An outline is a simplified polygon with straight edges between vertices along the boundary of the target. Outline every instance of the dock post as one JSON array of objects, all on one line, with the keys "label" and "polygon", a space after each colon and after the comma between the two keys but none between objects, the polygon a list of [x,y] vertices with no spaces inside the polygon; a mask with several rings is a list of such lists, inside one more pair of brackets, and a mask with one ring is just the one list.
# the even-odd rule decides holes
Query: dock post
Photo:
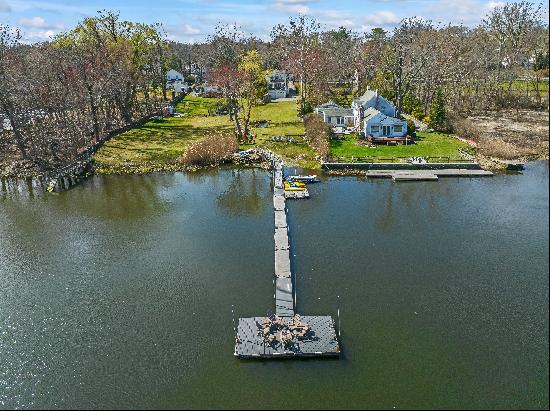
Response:
[{"label": "dock post", "polygon": [[234,307],[232,303],[231,307],[232,317],[234,332],[235,339],[237,339],[237,331],[235,321],[234,311]]},{"label": "dock post", "polygon": [[339,294],[337,297],[337,310],[338,328],[338,337],[340,338],[341,333],[340,324],[340,313],[339,298]]}]

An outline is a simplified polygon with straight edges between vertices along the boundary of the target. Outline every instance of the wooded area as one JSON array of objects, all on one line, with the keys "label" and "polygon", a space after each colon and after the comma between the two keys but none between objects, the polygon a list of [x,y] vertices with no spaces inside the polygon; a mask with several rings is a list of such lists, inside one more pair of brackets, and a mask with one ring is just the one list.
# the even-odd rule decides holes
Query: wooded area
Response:
[{"label": "wooded area", "polygon": [[204,43],[187,44],[168,41],[161,26],[122,21],[117,14],[105,11],[92,18],[86,18],[77,27],[47,43],[30,45],[21,44],[19,32],[0,24],[0,114],[3,126],[0,132],[0,168],[16,164],[36,171],[49,170],[64,164],[106,134],[145,116],[158,112],[166,103],[166,73],[171,67],[184,74],[188,83],[217,85],[226,101],[228,113],[235,125],[235,135],[240,139],[248,134],[251,106],[260,103],[266,92],[266,76],[272,68],[287,71],[297,90],[300,114],[310,113],[315,105],[331,100],[346,104],[370,87],[394,103],[399,114],[407,113],[428,121],[433,129],[452,129],[452,118],[489,110],[529,108],[548,110],[548,25],[543,19],[542,8],[527,1],[494,7],[478,26],[440,25],[418,18],[404,19],[392,33],[377,27],[368,33],[354,33],[346,29],[326,30],[313,18],[300,16],[272,28],[270,41],[263,41],[235,26],[219,26]]}]

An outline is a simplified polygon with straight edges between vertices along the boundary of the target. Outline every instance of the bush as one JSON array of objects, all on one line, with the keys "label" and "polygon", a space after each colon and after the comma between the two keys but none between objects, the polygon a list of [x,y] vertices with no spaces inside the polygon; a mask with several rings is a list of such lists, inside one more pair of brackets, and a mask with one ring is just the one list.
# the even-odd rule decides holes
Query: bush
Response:
[{"label": "bush", "polygon": [[304,122],[306,137],[309,140],[310,144],[317,153],[320,158],[324,160],[328,157],[329,151],[329,141],[331,133],[331,128],[316,114],[310,113],[304,116]]},{"label": "bush", "polygon": [[416,126],[413,120],[409,119],[407,119],[407,131],[409,136],[415,137],[416,135]]},{"label": "bush", "polygon": [[180,158],[179,161],[186,165],[195,165],[202,166],[219,163],[235,152],[238,148],[238,144],[233,134],[217,134],[208,136],[203,139],[196,142],[189,146],[185,152]]},{"label": "bush", "polygon": [[299,113],[302,116],[313,112],[313,107],[310,102],[306,101],[302,102],[300,102]]}]

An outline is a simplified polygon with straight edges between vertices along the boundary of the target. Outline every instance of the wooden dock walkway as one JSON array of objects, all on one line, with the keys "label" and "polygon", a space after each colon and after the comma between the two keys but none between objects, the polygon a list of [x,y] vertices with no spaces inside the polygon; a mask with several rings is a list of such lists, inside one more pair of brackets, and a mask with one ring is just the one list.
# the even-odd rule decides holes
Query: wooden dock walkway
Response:
[{"label": "wooden dock walkway", "polygon": [[340,351],[333,318],[329,316],[297,316],[295,310],[294,285],[295,280],[292,274],[286,210],[286,198],[307,198],[310,194],[306,191],[286,192],[283,188],[283,162],[269,151],[263,154],[271,161],[273,168],[273,181],[274,185],[273,198],[274,220],[274,281],[275,317],[286,323],[292,323],[296,317],[308,324],[308,332],[303,336],[294,338],[291,343],[284,343],[276,339],[281,337],[280,333],[270,335],[271,340],[262,335],[263,321],[268,321],[267,317],[239,318],[238,326],[236,330],[234,356],[241,358],[271,358],[313,356],[338,356]]},{"label": "wooden dock walkway", "polygon": [[365,173],[366,176],[372,178],[391,178],[395,181],[437,181],[441,177],[478,177],[493,176],[493,172],[479,169],[445,169],[423,170],[406,170],[384,169],[378,170],[367,170]]}]

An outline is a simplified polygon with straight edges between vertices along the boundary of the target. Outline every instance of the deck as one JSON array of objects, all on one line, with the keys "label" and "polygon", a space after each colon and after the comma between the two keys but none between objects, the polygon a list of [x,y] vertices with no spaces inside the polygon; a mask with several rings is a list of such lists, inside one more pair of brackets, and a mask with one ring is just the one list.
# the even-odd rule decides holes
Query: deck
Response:
[{"label": "deck", "polygon": [[302,316],[302,319],[308,323],[310,327],[308,334],[303,339],[299,339],[293,344],[285,348],[283,345],[277,342],[271,344],[265,341],[258,333],[261,328],[261,323],[266,317],[240,318],[234,355],[240,358],[276,358],[312,356],[338,356],[340,352],[339,344],[335,331],[334,320],[329,316]]}]

